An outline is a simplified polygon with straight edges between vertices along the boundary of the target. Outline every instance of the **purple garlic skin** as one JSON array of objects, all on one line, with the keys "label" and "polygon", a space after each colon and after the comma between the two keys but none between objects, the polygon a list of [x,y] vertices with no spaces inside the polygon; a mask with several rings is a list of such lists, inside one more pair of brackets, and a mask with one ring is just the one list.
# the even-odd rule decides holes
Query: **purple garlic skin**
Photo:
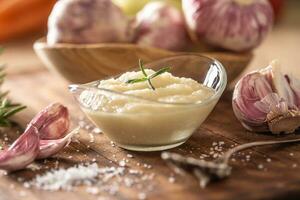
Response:
[{"label": "purple garlic skin", "polygon": [[40,140],[39,143],[39,148],[40,146],[39,152],[36,159],[43,159],[51,156],[57,153],[71,142],[71,138],[78,130],[75,129],[66,135],[62,138],[54,140]]},{"label": "purple garlic skin", "polygon": [[73,131],[67,134],[69,127],[69,117],[67,108],[57,102],[48,106],[36,115],[31,121],[28,125],[24,133],[7,149],[0,152],[0,168],[8,171],[12,171],[19,170],[25,168],[28,164],[32,163],[36,159],[45,158],[51,156],[55,154],[65,147],[70,141],[71,137],[74,135],[75,131]]},{"label": "purple garlic skin", "polygon": [[300,108],[299,104],[300,100],[300,88],[299,79],[290,75],[283,75],[280,70],[280,66],[278,61],[273,61],[268,67],[260,71],[253,72],[246,75],[241,79],[239,81],[235,87],[232,102],[233,110],[236,116],[245,128],[251,131],[264,132],[270,131],[273,133],[289,133],[293,132],[300,127]]},{"label": "purple garlic skin", "polygon": [[273,10],[268,0],[189,0],[182,0],[182,6],[187,24],[193,39],[204,41],[212,45],[237,52],[251,50],[260,44],[271,30],[273,23]]},{"label": "purple garlic skin", "polygon": [[5,150],[0,153],[0,169],[3,169],[9,171],[13,171],[25,168],[28,164],[32,163],[38,154],[39,150],[39,139],[38,130],[33,126],[29,126],[26,130],[9,148]]},{"label": "purple garlic skin", "polygon": [[111,0],[59,0],[55,5],[48,19],[48,26],[47,43],[51,45],[58,43],[74,43],[78,44],[95,43],[126,42],[129,42],[132,38],[129,29],[129,21],[121,9],[112,3]]},{"label": "purple garlic skin", "polygon": [[66,107],[58,103],[54,103],[52,104],[51,104],[41,111],[31,120],[30,124],[31,124],[37,128],[41,139],[58,139],[64,137],[68,130],[70,125],[68,110]]},{"label": "purple garlic skin", "polygon": [[181,12],[174,7],[164,2],[152,2],[147,4],[144,8],[137,13],[134,24],[135,34],[134,39],[134,43],[139,45],[159,48],[176,51],[182,50],[188,45],[189,41],[188,32],[187,34],[184,18]]}]

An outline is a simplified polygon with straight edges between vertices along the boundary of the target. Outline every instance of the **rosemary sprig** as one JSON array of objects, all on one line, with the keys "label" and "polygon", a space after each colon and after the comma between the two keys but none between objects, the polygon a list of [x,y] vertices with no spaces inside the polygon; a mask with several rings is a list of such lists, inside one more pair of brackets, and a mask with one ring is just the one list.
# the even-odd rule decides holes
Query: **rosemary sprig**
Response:
[{"label": "rosemary sprig", "polygon": [[151,81],[151,79],[152,79],[163,73],[167,72],[171,69],[169,67],[165,67],[161,69],[150,75],[147,74],[144,67],[143,61],[140,58],[139,60],[139,67],[141,70],[144,76],[145,77],[140,78],[127,80],[126,83],[130,83],[131,84],[141,82],[147,81],[149,87],[153,90],[155,90],[155,89]]},{"label": "rosemary sprig", "polygon": [[[8,127],[11,125],[11,121],[9,118],[13,115],[22,110],[26,108],[27,107],[20,104],[13,103],[8,99],[7,98],[8,91],[3,92],[1,91],[0,91],[0,127]],[[3,64],[1,65],[0,63],[0,87],[4,81],[6,75],[4,71],[4,66]],[[3,48],[0,47],[0,55],[3,51]]]}]

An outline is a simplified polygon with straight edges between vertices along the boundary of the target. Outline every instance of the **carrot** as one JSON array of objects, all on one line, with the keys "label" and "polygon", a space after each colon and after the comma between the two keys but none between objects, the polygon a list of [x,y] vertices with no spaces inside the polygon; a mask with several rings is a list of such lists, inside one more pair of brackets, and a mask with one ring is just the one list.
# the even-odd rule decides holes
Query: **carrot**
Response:
[{"label": "carrot", "polygon": [[[0,11],[0,42],[26,34],[31,32],[38,31],[45,29],[47,21],[48,16],[51,11],[54,1],[38,0],[41,2],[37,5],[37,0],[8,0],[14,2],[18,1],[22,2],[27,1],[31,1],[35,3],[31,8],[25,7],[21,10],[17,12],[19,4],[16,9],[13,13],[12,11],[14,7],[10,7],[10,12],[4,11],[6,17],[9,12],[11,17],[8,18],[1,15],[2,13]],[[30,4],[25,4],[28,6]],[[6,0],[1,0],[4,1],[8,1]]]},{"label": "carrot", "polygon": [[56,0],[0,0],[0,41],[4,41],[10,39],[21,36],[28,33],[42,30],[46,28],[47,19]]}]

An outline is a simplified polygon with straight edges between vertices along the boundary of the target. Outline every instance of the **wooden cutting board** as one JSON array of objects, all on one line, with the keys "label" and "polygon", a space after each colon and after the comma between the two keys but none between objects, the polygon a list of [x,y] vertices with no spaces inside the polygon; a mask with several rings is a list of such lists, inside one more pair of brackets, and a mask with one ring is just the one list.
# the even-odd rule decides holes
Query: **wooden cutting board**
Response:
[{"label": "wooden cutting board", "polygon": [[[42,169],[35,170],[27,169],[6,175],[2,172],[0,176],[0,200],[13,200],[17,199],[34,200],[40,199],[47,200],[53,199],[60,200],[70,199],[75,200],[83,199],[88,200],[105,199],[137,199],[140,193],[145,193],[148,199],[226,199],[230,200],[235,199],[300,199],[300,175],[299,171],[300,165],[300,144],[255,148],[238,155],[233,163],[233,172],[230,178],[210,185],[204,189],[200,189],[198,182],[195,178],[189,175],[175,175],[175,182],[169,181],[174,173],[160,158],[160,152],[147,153],[126,151],[111,144],[108,138],[103,134],[94,134],[95,142],[90,142],[90,132],[84,129],[75,137],[79,140],[72,143],[56,156],[45,161],[39,161],[34,164]],[[127,169],[134,169],[142,171],[146,174],[153,176],[153,178],[143,182],[141,186],[128,187],[122,184],[116,194],[111,195],[106,192],[101,192],[96,195],[89,194],[83,186],[78,187],[72,192],[63,191],[51,192],[40,190],[33,188],[28,189],[23,186],[23,181],[29,181],[37,175],[56,167],[66,167],[85,162],[91,162],[94,157],[99,166],[118,166],[118,162],[124,158],[128,160]],[[11,90],[10,97],[14,100],[29,106],[26,110],[16,116],[15,119],[24,127],[34,115],[38,111],[50,103],[58,101],[69,107],[72,118],[73,126],[77,126],[83,115],[67,90],[67,82],[42,69],[37,69],[22,73],[14,73],[9,75],[5,84],[5,88]],[[239,144],[252,141],[274,139],[275,136],[266,135],[248,132],[244,130],[233,114],[231,106],[231,92],[226,92],[210,116],[185,144],[170,151],[197,158],[202,154],[209,154],[213,142],[225,141],[224,151],[234,144]],[[12,142],[16,137],[16,127],[12,130],[3,130],[0,136],[2,144]],[[296,135],[290,135],[283,138],[291,138],[300,137]],[[246,155],[251,155],[250,161],[245,160]],[[128,153],[133,154],[133,158],[126,157]],[[4,141],[6,133],[9,141]],[[128,176],[125,174],[123,178]]]}]

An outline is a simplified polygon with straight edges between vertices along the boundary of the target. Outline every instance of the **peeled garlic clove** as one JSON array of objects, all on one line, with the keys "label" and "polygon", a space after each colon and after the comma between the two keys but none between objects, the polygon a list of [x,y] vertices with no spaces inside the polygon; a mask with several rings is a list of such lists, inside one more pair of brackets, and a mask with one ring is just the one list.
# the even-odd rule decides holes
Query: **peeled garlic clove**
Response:
[{"label": "peeled garlic clove", "polygon": [[296,92],[300,90],[299,81],[296,77],[290,78],[282,74],[280,68],[278,61],[274,61],[266,68],[257,72],[253,72],[243,77],[238,83],[235,88],[233,98],[233,109],[236,116],[241,122],[244,127],[252,131],[270,131],[273,133],[280,133],[282,132],[289,133],[293,132],[300,127],[300,120],[299,99]]},{"label": "peeled garlic clove", "polygon": [[13,171],[17,170],[22,169],[32,162],[33,162],[37,155],[39,151],[39,137],[38,130],[33,126],[29,126],[23,134],[6,150],[5,150],[0,153],[0,169],[3,169],[9,171]]},{"label": "peeled garlic clove", "polygon": [[56,139],[64,137],[64,136],[69,128],[70,123],[69,118],[68,109],[64,106],[58,103],[53,103],[48,106],[37,114],[32,120],[30,124],[34,125],[38,130],[41,139]]},{"label": "peeled garlic clove", "polygon": [[79,129],[80,128],[77,128],[75,129],[66,135],[62,138],[54,140],[40,140],[39,144],[40,150],[37,156],[37,159],[41,159],[49,157],[57,153],[66,146],[68,145],[71,140],[71,138],[74,134],[78,133]]}]

